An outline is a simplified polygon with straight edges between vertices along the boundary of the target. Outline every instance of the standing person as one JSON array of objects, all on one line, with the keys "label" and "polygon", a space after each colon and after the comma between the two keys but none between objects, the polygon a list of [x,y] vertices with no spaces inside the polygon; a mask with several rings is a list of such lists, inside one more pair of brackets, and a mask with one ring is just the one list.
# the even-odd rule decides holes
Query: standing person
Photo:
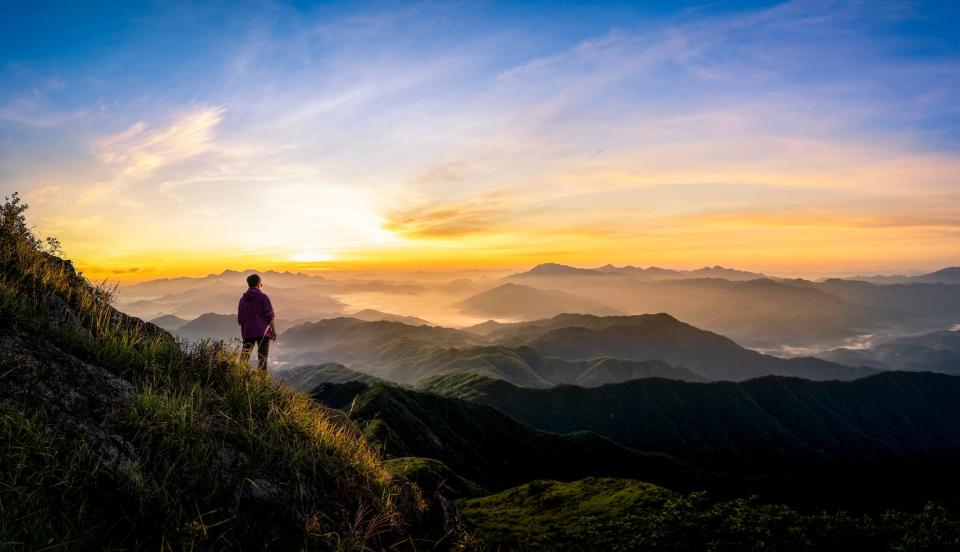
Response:
[{"label": "standing person", "polygon": [[248,289],[240,299],[238,309],[238,323],[241,327],[243,343],[241,355],[241,362],[247,365],[253,346],[257,344],[258,352],[258,369],[266,371],[269,351],[269,342],[276,338],[275,315],[273,308],[268,296],[261,291],[262,285],[261,277],[255,273],[247,277]]}]

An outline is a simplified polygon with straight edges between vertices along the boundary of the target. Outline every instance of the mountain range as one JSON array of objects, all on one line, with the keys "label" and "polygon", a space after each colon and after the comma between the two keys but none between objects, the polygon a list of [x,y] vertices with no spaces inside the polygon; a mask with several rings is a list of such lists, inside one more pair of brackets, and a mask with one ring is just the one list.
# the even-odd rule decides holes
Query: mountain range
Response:
[{"label": "mountain range", "polygon": [[[836,347],[859,336],[879,332],[915,333],[950,327],[960,316],[960,288],[950,277],[958,270],[952,268],[917,277],[904,284],[888,285],[834,279],[817,282],[807,280],[767,278],[760,274],[717,267],[691,271],[680,278],[663,269],[640,269],[654,274],[607,267],[583,269],[547,263],[505,279],[512,282],[540,289],[556,289],[630,313],[667,312],[699,327],[726,335],[747,346],[767,349],[824,348]],[[540,317],[516,307],[511,313],[512,320],[530,320]]]},{"label": "mountain range", "polygon": [[770,374],[788,375],[813,379],[852,379],[876,372],[872,368],[847,366],[815,358],[782,359],[745,349],[725,337],[690,326],[666,314],[604,317],[566,314],[545,320],[497,326],[485,335],[460,330],[426,326],[416,327],[394,322],[366,322],[346,317],[299,325],[281,334],[278,344],[278,358],[287,366],[336,362],[348,368],[396,382],[409,383],[443,373],[481,373],[528,387],[546,387],[559,384],[594,386],[643,377],[665,377],[687,381],[740,380]]},{"label": "mountain range", "polygon": [[[419,325],[428,322],[453,327],[470,326],[489,319],[502,323],[537,320],[563,313],[582,313],[598,315],[668,313],[695,326],[724,335],[745,346],[786,357],[843,347],[867,340],[872,335],[903,335],[947,329],[960,319],[960,286],[957,282],[958,267],[891,280],[864,281],[831,279],[820,281],[769,277],[764,274],[719,266],[688,270],[607,265],[595,268],[580,268],[547,262],[516,274],[490,273],[425,273],[383,274],[325,273],[321,276],[265,271],[265,287],[281,317],[291,323],[352,315],[362,319],[389,319]],[[161,280],[121,287],[119,306],[128,312],[149,319],[171,314],[188,320],[206,313],[233,314],[248,271],[226,271],[204,277]]]},{"label": "mountain range", "polygon": [[[786,284],[767,278],[735,281],[719,278],[645,279],[618,273],[590,272],[591,276],[558,275],[555,269],[545,273],[540,271],[517,278],[527,287],[542,289],[561,289],[566,293],[607,306],[612,306],[624,313],[652,313],[665,312],[705,329],[726,335],[749,346],[770,347],[789,345],[802,346],[833,340],[839,343],[857,335],[863,329],[887,323],[887,319],[863,306],[847,303],[835,296],[810,287]],[[543,319],[535,312],[523,313],[522,301],[515,301],[510,309],[510,317],[494,316],[494,305],[484,309],[484,296],[474,296],[470,300],[479,316],[509,321]],[[568,309],[564,312],[589,312],[584,310]]]},{"label": "mountain range", "polygon": [[934,272],[916,275],[887,275],[855,276],[844,279],[851,280],[864,281],[879,284],[898,284],[921,283],[960,284],[960,267],[948,267]]},{"label": "mountain range", "polygon": [[550,289],[541,289],[513,283],[507,283],[469,298],[453,306],[463,313],[483,317],[514,319],[523,319],[548,317],[567,312],[598,314],[620,314],[616,310],[603,303],[562,291]]},{"label": "mountain range", "polygon": [[701,474],[663,455],[638,453],[593,433],[574,433],[563,435],[536,430],[489,406],[384,384],[367,385],[361,382],[320,384],[312,393],[313,398],[324,405],[348,412],[369,441],[388,458],[421,457],[440,461],[453,472],[487,490],[499,490],[540,478],[571,480],[593,475],[643,476],[647,480],[673,486],[682,486],[704,478]]},{"label": "mountain range", "polygon": [[[567,481],[592,476],[627,477],[655,483],[678,492],[704,488],[718,497],[757,495],[766,500],[784,501],[813,508],[877,508],[954,495],[960,477],[953,468],[960,457],[955,399],[960,378],[926,373],[888,373],[849,383],[808,381],[774,376],[742,383],[696,384],[652,378],[588,389],[564,385],[545,390],[526,389],[475,375],[450,375],[420,383],[417,390],[391,384],[354,382],[321,384],[311,393],[316,401],[348,413],[367,439],[393,463],[430,486],[449,478],[466,497],[540,479]],[[910,408],[898,407],[897,398],[907,402]]]},{"label": "mountain range", "polygon": [[885,370],[929,371],[960,375],[960,332],[948,330],[934,332],[879,341],[866,348],[851,349],[847,348],[838,348],[818,354],[820,358],[852,366],[867,366]]},{"label": "mountain range", "polygon": [[678,270],[668,269],[652,266],[645,269],[630,265],[619,267],[609,264],[597,268],[589,269],[578,268],[555,263],[543,263],[527,271],[510,276],[509,279],[526,279],[539,277],[562,276],[577,276],[622,275],[651,280],[687,279],[710,278],[719,278],[733,281],[766,278],[764,274],[727,268],[718,265],[692,270]]},{"label": "mountain range", "polygon": [[656,378],[641,379],[589,389],[573,386],[558,386],[548,389],[521,388],[504,381],[472,375],[445,375],[419,383],[419,389],[489,405],[528,425],[553,432],[593,431],[635,450],[663,453],[700,468],[740,474],[819,474],[839,471],[862,475],[876,469],[944,469],[960,460],[960,378],[932,373],[887,372],[850,382],[813,382],[801,379],[770,376],[741,382],[691,383]]}]

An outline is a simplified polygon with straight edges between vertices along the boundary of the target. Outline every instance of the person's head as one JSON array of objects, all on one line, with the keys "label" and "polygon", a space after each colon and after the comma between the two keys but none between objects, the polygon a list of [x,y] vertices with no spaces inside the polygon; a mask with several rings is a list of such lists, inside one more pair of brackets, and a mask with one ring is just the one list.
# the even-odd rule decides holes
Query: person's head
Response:
[{"label": "person's head", "polygon": [[262,284],[260,276],[256,274],[252,274],[246,278],[249,288],[259,288]]}]

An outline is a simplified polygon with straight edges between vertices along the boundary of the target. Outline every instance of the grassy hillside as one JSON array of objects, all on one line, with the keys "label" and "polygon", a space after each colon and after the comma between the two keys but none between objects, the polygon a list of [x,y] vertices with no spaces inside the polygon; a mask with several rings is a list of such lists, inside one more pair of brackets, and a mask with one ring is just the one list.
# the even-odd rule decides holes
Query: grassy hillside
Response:
[{"label": "grassy hillside", "polygon": [[0,451],[0,542],[21,549],[260,549],[264,548],[360,550],[421,541],[420,550],[452,528],[425,526],[425,502],[416,488],[391,476],[377,454],[348,426],[308,399],[255,371],[244,370],[232,362],[233,352],[216,343],[204,342],[186,350],[165,331],[112,309],[110,290],[91,286],[71,265],[43,249],[58,250],[55,241],[45,245],[30,232],[23,215],[24,207],[15,196],[0,209],[0,426],[4,446]]},{"label": "grassy hillside", "polygon": [[815,473],[841,469],[860,471],[886,466],[944,468],[960,461],[960,378],[930,373],[889,372],[850,382],[817,382],[772,376],[739,383],[723,382],[700,384],[658,379],[643,379],[589,389],[569,385],[540,390],[517,387],[503,381],[471,376],[447,376],[423,382],[420,388],[492,406],[536,428],[554,432],[593,431],[638,450],[663,452],[688,463],[716,470],[756,475],[766,473]]},{"label": "grassy hillside", "polygon": [[401,457],[387,460],[383,464],[393,473],[402,476],[415,483],[426,493],[440,491],[449,498],[476,497],[489,494],[484,488],[472,481],[460,476],[442,462],[433,458],[410,457]]},{"label": "grassy hillside", "polygon": [[470,529],[485,540],[489,550],[527,550],[564,552],[606,550],[613,551],[655,550],[662,551],[824,551],[935,551],[960,549],[960,523],[954,513],[941,506],[929,504],[913,512],[887,511],[870,515],[840,511],[801,513],[785,505],[763,504],[752,498],[715,502],[703,493],[680,495],[639,481],[595,478],[573,482],[537,481],[490,496],[460,501],[460,510]]}]

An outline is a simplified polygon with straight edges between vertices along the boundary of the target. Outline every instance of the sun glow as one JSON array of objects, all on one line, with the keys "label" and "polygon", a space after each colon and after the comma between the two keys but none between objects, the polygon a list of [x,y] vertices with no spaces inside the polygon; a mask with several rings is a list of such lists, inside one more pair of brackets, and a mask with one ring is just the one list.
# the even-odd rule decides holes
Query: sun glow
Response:
[{"label": "sun glow", "polygon": [[336,260],[335,256],[330,253],[322,251],[313,250],[296,253],[287,258],[291,261],[303,263],[330,262]]}]

